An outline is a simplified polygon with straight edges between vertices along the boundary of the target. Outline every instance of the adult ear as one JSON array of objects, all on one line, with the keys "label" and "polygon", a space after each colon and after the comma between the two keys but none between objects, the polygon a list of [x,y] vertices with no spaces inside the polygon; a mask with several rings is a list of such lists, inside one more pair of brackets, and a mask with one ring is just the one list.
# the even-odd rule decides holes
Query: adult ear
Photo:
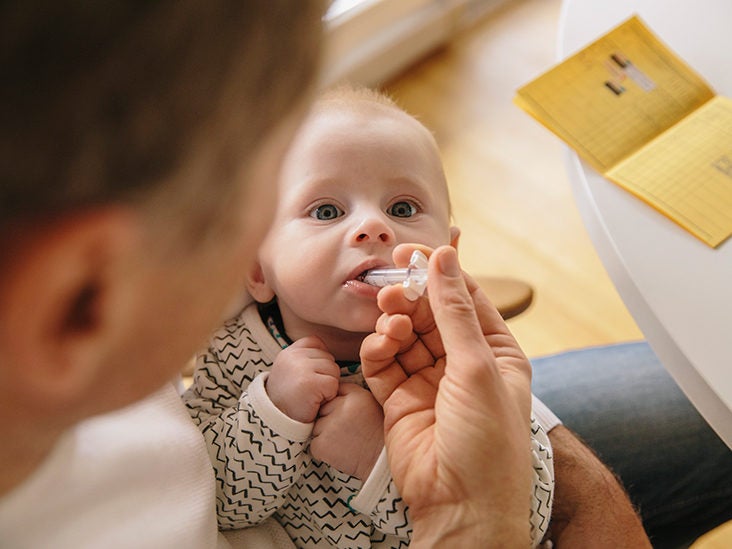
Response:
[{"label": "adult ear", "polygon": [[456,226],[451,226],[450,229],[450,245],[455,248],[457,249],[458,247],[458,243],[461,232],[459,228]]},{"label": "adult ear", "polygon": [[22,223],[11,228],[3,228],[2,245],[5,256],[0,267],[0,348],[4,380],[32,401],[45,407],[74,401],[83,397],[89,386],[100,373],[117,328],[117,307],[124,302],[126,287],[125,266],[129,264],[129,253],[138,236],[136,219],[125,209],[110,208],[67,214],[59,218]]},{"label": "adult ear", "polygon": [[247,282],[246,280],[247,289],[254,300],[260,303],[266,303],[272,300],[275,296],[274,290],[271,287],[267,281],[262,269],[261,264],[257,261],[251,267],[247,276]]}]

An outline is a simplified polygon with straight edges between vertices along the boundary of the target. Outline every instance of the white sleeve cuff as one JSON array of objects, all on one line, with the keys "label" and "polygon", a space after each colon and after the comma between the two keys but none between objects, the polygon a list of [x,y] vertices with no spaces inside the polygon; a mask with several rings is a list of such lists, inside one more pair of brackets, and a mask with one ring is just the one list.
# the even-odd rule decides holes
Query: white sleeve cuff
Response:
[{"label": "white sleeve cuff", "polygon": [[314,423],[302,423],[291,418],[282,412],[271,400],[266,392],[265,383],[270,372],[264,372],[256,376],[249,386],[247,390],[250,403],[253,410],[262,420],[265,425],[276,433],[292,441],[299,442],[305,442],[311,435]]},{"label": "white sleeve cuff", "polygon": [[532,411],[537,421],[543,428],[546,433],[558,425],[562,425],[562,422],[547,406],[534,395],[532,393]]},{"label": "white sleeve cuff", "polygon": [[358,494],[353,498],[349,504],[352,509],[368,516],[382,498],[386,491],[391,480],[391,476],[386,451],[386,447],[382,451],[369,476],[364,483]]}]

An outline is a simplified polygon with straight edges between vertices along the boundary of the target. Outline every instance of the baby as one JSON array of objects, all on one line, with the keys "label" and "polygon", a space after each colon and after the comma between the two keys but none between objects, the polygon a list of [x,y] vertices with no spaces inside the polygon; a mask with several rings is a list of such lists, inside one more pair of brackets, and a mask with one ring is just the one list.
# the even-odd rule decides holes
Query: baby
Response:
[{"label": "baby", "polygon": [[[362,282],[365,271],[392,265],[392,250],[399,243],[419,243],[433,248],[447,244],[457,245],[459,230],[451,225],[448,190],[437,146],[429,130],[387,98],[371,90],[342,87],[325,93],[317,102],[283,163],[279,187],[279,202],[271,228],[246,284],[254,302],[214,334],[207,351],[198,358],[193,384],[183,398],[205,437],[216,473],[218,523],[223,530],[251,526],[274,514],[298,547],[407,547],[411,533],[407,511],[392,482],[383,446],[383,412],[364,384],[358,360],[361,341],[372,332],[380,312],[376,304],[377,288]],[[532,420],[532,446],[535,474],[530,522],[533,543],[538,545],[548,527],[553,489],[553,471],[549,441],[539,424]]]}]

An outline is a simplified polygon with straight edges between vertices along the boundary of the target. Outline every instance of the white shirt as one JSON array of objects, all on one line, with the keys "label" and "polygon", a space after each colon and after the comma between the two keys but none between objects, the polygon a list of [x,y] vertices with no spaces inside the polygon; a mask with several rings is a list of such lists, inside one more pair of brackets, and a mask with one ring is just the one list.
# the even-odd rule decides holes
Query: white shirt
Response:
[{"label": "white shirt", "polygon": [[31,477],[0,500],[0,548],[84,548],[88,547],[121,548],[211,548],[220,543],[216,525],[214,477],[202,437],[192,422],[173,386],[169,384],[155,394],[129,407],[81,422],[62,437],[49,457]]}]

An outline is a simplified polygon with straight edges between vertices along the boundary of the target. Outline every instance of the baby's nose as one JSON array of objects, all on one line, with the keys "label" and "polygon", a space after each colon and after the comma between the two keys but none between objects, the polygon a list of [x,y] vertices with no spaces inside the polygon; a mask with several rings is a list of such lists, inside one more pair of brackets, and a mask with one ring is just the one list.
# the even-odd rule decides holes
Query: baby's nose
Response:
[{"label": "baby's nose", "polygon": [[368,217],[357,226],[353,232],[352,239],[354,243],[371,243],[380,242],[386,244],[393,244],[395,239],[395,234],[389,225],[383,220],[376,217]]}]

